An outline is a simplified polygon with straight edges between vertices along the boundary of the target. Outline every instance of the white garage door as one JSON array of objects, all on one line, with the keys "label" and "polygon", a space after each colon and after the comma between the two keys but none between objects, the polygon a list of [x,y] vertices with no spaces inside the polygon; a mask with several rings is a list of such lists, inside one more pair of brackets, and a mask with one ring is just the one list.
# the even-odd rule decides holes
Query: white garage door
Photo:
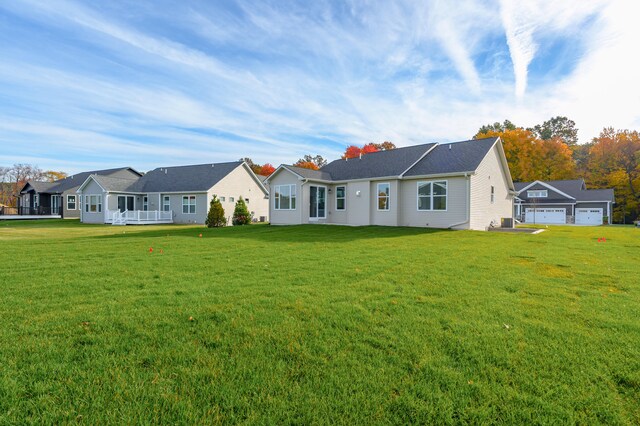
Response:
[{"label": "white garage door", "polygon": [[603,225],[603,209],[591,208],[578,208],[576,210],[575,223],[583,225]]},{"label": "white garage door", "polygon": [[525,223],[552,224],[566,224],[566,208],[527,208],[525,212]]}]

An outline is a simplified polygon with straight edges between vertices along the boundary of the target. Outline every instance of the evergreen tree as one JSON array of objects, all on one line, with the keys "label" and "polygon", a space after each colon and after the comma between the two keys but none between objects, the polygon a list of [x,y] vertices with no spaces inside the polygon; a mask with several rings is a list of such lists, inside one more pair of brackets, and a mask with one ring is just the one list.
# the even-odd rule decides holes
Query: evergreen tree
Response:
[{"label": "evergreen tree", "polygon": [[224,210],[220,201],[215,194],[210,203],[210,207],[205,223],[207,227],[224,227],[227,223]]},{"label": "evergreen tree", "polygon": [[249,225],[252,220],[252,216],[249,212],[243,197],[241,196],[237,200],[235,207],[232,220],[232,225]]}]

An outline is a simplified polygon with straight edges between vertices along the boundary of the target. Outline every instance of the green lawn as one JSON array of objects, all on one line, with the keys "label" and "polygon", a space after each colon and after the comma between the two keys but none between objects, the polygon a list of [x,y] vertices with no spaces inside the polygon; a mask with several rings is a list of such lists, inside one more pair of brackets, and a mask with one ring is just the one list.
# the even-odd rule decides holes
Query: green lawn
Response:
[{"label": "green lawn", "polygon": [[73,422],[125,424],[142,423],[240,423],[359,424],[455,423],[640,424],[640,230],[629,227],[552,227],[538,235],[375,227],[354,228],[331,226],[272,227],[263,225],[220,229],[175,226],[123,227],[81,225],[74,221],[0,222],[0,424]]}]

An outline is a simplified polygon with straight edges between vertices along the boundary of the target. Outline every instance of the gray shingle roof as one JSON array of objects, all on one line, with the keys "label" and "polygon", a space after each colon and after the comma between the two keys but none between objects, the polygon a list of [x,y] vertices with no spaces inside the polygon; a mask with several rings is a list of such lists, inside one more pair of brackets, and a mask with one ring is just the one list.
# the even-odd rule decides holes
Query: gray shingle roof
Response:
[{"label": "gray shingle roof", "polygon": [[56,193],[62,193],[76,187],[82,185],[87,178],[92,175],[96,175],[107,176],[122,170],[130,170],[139,175],[141,175],[140,173],[129,167],[123,167],[121,168],[117,168],[82,172],[54,182],[52,184],[47,190],[37,192]]},{"label": "gray shingle roof", "polygon": [[38,193],[45,193],[49,192],[51,188],[55,186],[56,184],[57,183],[53,182],[31,181],[26,182]]},{"label": "gray shingle roof", "polygon": [[436,144],[435,143],[425,144],[366,154],[359,158],[354,158],[346,160],[336,160],[319,169],[322,173],[327,173],[331,180],[342,181],[340,180],[366,179],[380,177],[398,176],[416,162],[423,155]]},{"label": "gray shingle roof", "polygon": [[439,144],[423,159],[404,175],[407,176],[413,176],[443,174],[465,172],[472,172],[476,170],[481,162],[497,141],[496,137],[488,138],[451,143]]},{"label": "gray shingle roof", "polygon": [[196,192],[207,191],[218,182],[243,163],[241,160],[233,162],[183,166],[157,168],[149,172],[136,181],[136,183],[129,188],[129,192]]},{"label": "gray shingle roof", "polygon": [[286,165],[285,167],[303,177],[308,179],[327,180],[333,180],[330,174],[324,171],[320,170],[314,170],[290,165]]},{"label": "gray shingle roof", "polygon": [[[577,202],[598,201],[615,201],[614,193],[614,189],[597,189],[589,190],[585,188],[583,179],[575,179],[571,180],[565,180],[543,181],[545,183],[575,198]],[[519,182],[514,184],[516,191],[520,191],[533,182]],[[521,196],[520,199],[526,199],[526,196]]]},{"label": "gray shingle roof", "polygon": [[140,179],[136,178],[127,179],[125,178],[116,178],[108,176],[96,175],[92,175],[93,179],[103,188],[108,191],[119,192],[134,192],[129,189]]}]

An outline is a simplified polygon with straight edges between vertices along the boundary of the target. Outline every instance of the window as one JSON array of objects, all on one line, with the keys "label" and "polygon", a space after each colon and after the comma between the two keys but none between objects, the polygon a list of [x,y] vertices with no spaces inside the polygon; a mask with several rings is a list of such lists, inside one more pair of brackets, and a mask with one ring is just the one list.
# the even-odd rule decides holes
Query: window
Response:
[{"label": "window", "polygon": [[346,208],[346,187],[344,186],[337,186],[336,189],[336,210],[345,210]]},{"label": "window", "polygon": [[390,197],[390,183],[378,183],[377,188],[378,210],[385,211],[390,209],[389,203]]},{"label": "window", "polygon": [[530,190],[528,191],[527,192],[527,198],[547,198],[548,196],[548,191],[546,190]]},{"label": "window", "polygon": [[294,184],[292,185],[279,185],[275,186],[274,191],[274,210],[296,210],[296,185]]},{"label": "window", "polygon": [[76,195],[67,195],[67,210],[76,210]]},{"label": "window", "polygon": [[164,197],[163,195],[163,211],[167,212],[170,211],[170,196],[165,195]]},{"label": "window", "polygon": [[245,203],[249,203],[249,198],[245,198],[244,201],[245,199]]},{"label": "window", "polygon": [[183,196],[182,201],[182,210],[183,214],[195,214],[196,212],[196,196],[191,195],[189,196]]},{"label": "window", "polygon": [[447,210],[447,181],[434,181],[432,182],[418,182],[417,187],[418,210],[422,211]]},{"label": "window", "polygon": [[102,212],[102,195],[89,195],[84,197],[86,202],[85,207],[85,211],[89,213],[98,213]]},{"label": "window", "polygon": [[494,186],[491,186],[490,191],[490,202],[493,204],[495,200],[495,190]]},{"label": "window", "polygon": [[221,202],[225,202],[225,197],[223,196],[221,196],[220,199]]},{"label": "window", "polygon": [[143,196],[143,211],[148,211],[148,196]]},{"label": "window", "polygon": [[39,205],[39,196],[40,195],[36,194],[34,196],[34,206],[36,209]]},{"label": "window", "polygon": [[234,197],[230,197],[230,202],[234,203],[235,202],[235,198]]}]

